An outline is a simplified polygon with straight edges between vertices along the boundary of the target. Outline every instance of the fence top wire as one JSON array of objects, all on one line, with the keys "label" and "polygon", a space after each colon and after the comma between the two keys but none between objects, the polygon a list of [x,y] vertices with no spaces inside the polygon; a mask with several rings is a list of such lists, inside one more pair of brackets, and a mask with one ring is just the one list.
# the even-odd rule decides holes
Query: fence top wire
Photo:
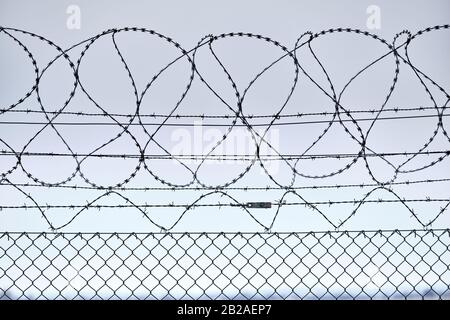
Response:
[{"label": "fence top wire", "polygon": [[[259,34],[236,32],[205,36],[189,48],[185,48],[174,39],[151,29],[131,27],[109,29],[64,49],[46,37],[24,30],[0,26],[0,35],[24,53],[25,65],[31,65],[33,76],[29,91],[7,106],[0,106],[0,126],[21,125],[33,129],[33,134],[23,145],[13,146],[6,137],[0,136],[0,155],[13,161],[0,174],[0,188],[10,187],[32,204],[16,205],[0,204],[0,209],[37,209],[51,230],[60,230],[72,223],[82,213],[91,208],[98,209],[110,207],[135,209],[154,225],[166,231],[171,231],[182,219],[188,211],[201,206],[221,207],[226,206],[242,208],[262,230],[271,230],[281,208],[289,206],[306,206],[321,216],[328,225],[336,229],[343,227],[367,203],[400,203],[410,215],[421,227],[428,228],[446,211],[450,203],[447,197],[405,198],[392,187],[407,182],[397,180],[406,174],[411,180],[426,184],[446,180],[440,179],[421,180],[418,175],[445,162],[450,154],[448,146],[435,150],[430,150],[436,141],[450,142],[450,136],[446,128],[450,96],[445,87],[410,59],[410,54],[415,48],[412,44],[423,37],[448,31],[450,24],[444,24],[426,28],[413,33],[407,30],[401,31],[390,41],[372,33],[352,28],[333,28],[316,32],[304,32],[290,48],[276,40]],[[113,53],[119,60],[135,101],[129,113],[108,112],[108,107],[91,94],[82,72],[87,55],[100,39],[112,41]],[[327,39],[338,34],[345,34],[353,38],[362,38],[380,45],[382,49],[377,57],[370,57],[341,90],[337,89],[331,73],[313,47],[319,39]],[[273,49],[279,50],[279,54],[258,71],[245,88],[240,88],[218,53],[216,45],[225,39],[251,39]],[[138,86],[123,47],[119,38],[135,33],[147,35],[174,49],[177,54],[166,64],[161,65],[148,83],[142,88]],[[191,124],[179,119],[218,119],[216,123],[205,123],[204,126],[223,126],[226,130],[207,153],[182,156],[169,151],[161,136],[162,128]],[[372,144],[374,128],[382,121],[399,120],[435,121],[425,143],[414,150],[402,152],[381,152]],[[346,199],[319,201],[308,199],[299,192],[300,188],[322,189],[322,185],[296,187],[296,178],[316,181],[343,176],[355,168],[360,163],[372,182],[359,184],[372,188],[359,199],[350,200]],[[286,86],[288,95],[281,105],[265,114],[248,114],[245,107],[248,92],[281,61],[291,64],[292,70],[287,76],[291,82]],[[347,106],[342,99],[351,84],[373,67],[392,58],[392,70],[383,102],[377,107],[372,106],[367,110]],[[246,187],[236,187],[253,168],[259,166],[272,186],[262,189],[251,185],[247,190],[273,190],[277,188],[283,191],[281,198],[269,202],[277,208],[272,223],[262,223],[251,211],[247,201],[231,194],[232,188],[246,191]],[[188,67],[185,86],[176,103],[162,113],[150,113],[142,109],[144,98],[176,63],[185,63]],[[141,204],[125,194],[126,190],[152,190],[148,187],[130,186],[139,174],[150,175],[160,190],[211,190],[186,203]],[[281,153],[268,139],[268,132],[275,127],[300,124],[325,125],[303,151],[293,155]],[[63,205],[42,203],[27,187],[87,189],[100,191],[102,194],[86,200],[86,205],[67,203]],[[85,172],[85,164],[92,158],[121,158],[134,163],[116,183],[104,184]],[[72,85],[64,102],[59,105],[46,105],[46,92],[41,89],[43,77],[60,63],[66,64]],[[314,112],[286,112],[301,82],[301,76],[333,106],[330,110]],[[60,125],[102,126],[101,131],[112,135],[89,152],[78,152]],[[396,102],[399,107],[389,106],[397,90],[401,72],[412,72],[428,103],[409,107]],[[221,114],[180,113],[180,108],[197,85],[202,86],[226,110]],[[74,170],[56,181],[39,176],[27,162],[28,157],[39,157],[46,159],[58,157],[58,161],[71,161]],[[242,170],[222,183],[214,184],[202,175],[202,167],[212,159],[231,159],[243,164]],[[244,127],[256,149],[253,155],[213,155],[237,127]],[[311,151],[332,133],[333,128],[341,129],[358,150],[348,153],[331,153],[315,154]],[[217,91],[200,66],[203,53],[211,57],[224,76],[236,99],[232,102]],[[146,207],[182,208],[174,225],[163,226],[145,211]],[[32,146],[48,131],[55,135],[64,148],[64,152],[50,152],[32,151]],[[356,208],[350,211],[348,217],[338,222],[331,221],[320,205],[332,205],[342,203],[355,204]],[[175,162],[189,177],[185,182],[175,182],[169,169],[162,173],[155,169],[152,160]],[[443,202],[432,218],[423,218],[409,206],[409,202]],[[337,168],[325,166],[323,172],[311,174],[304,171],[303,160],[320,160],[333,161]],[[303,49],[309,53],[322,72],[326,85],[321,84],[299,56]],[[105,153],[104,149],[111,146],[122,137],[129,139],[129,144],[137,152],[129,154]],[[78,209],[68,221],[58,224],[52,221],[48,211],[59,208]],[[290,178],[286,183],[268,169],[268,161],[280,161],[290,171]],[[32,45],[33,41],[53,50],[54,56],[44,64],[39,63],[38,54]],[[373,163],[374,158],[393,170],[393,175],[385,179]],[[93,110],[73,111],[72,104],[81,96]],[[115,196],[121,203],[105,204],[97,203],[108,196]],[[225,199],[225,203],[199,203],[218,195]],[[380,190],[393,199],[372,199],[373,195]],[[194,159],[199,162],[192,166],[185,164],[185,159]],[[300,200],[290,202],[284,201],[287,196],[293,196]],[[148,154],[151,148],[156,148],[162,155]],[[262,153],[262,146],[267,147],[273,155]],[[338,183],[330,188],[356,185]],[[134,132],[137,126],[142,132],[143,138]],[[27,181],[18,181],[18,173],[22,174]],[[39,116],[39,120],[30,120],[32,115]],[[40,109],[31,110],[27,103]],[[20,119],[6,118],[16,114]],[[83,185],[75,185],[78,178]],[[262,118],[263,123],[254,122]],[[402,159],[396,162],[393,157]]]},{"label": "fence top wire", "polygon": [[18,235],[23,236],[32,235],[45,236],[74,235],[82,236],[85,235],[105,236],[118,235],[169,235],[171,234],[176,235],[227,235],[294,235],[310,235],[317,236],[333,234],[342,235],[376,234],[415,234],[419,233],[428,234],[441,234],[448,233],[450,236],[450,228],[434,228],[430,229],[386,229],[348,230],[331,230],[309,231],[283,231],[261,232],[251,232],[241,231],[236,232],[192,231],[151,232],[66,232],[68,231],[60,232],[26,231],[0,231],[0,237],[4,237],[10,235]]}]

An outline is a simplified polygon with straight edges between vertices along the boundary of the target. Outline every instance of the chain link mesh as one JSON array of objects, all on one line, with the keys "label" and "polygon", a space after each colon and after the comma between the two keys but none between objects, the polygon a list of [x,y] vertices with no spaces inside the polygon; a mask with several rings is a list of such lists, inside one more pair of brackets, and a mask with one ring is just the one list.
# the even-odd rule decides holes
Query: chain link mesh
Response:
[{"label": "chain link mesh", "polygon": [[0,299],[406,299],[450,299],[450,229],[435,230],[383,231],[357,231],[290,233],[56,233],[0,233]]}]

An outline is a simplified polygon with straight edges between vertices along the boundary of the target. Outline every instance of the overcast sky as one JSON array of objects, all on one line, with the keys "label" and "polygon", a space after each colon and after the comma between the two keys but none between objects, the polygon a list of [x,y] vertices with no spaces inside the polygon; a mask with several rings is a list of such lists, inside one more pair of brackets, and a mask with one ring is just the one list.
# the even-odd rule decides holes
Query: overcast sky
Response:
[{"label": "overcast sky", "polygon": [[[167,1],[161,2],[135,1],[131,4],[121,1],[0,1],[0,26],[21,29],[43,36],[66,49],[107,29],[136,26],[155,30],[179,43],[185,50],[190,50],[206,35],[233,32],[248,32],[267,36],[292,50],[298,37],[306,31],[317,32],[331,28],[348,27],[371,32],[391,43],[396,34],[406,29],[414,33],[426,27],[449,23],[450,5],[449,1],[226,1],[219,3],[208,1]],[[80,64],[79,76],[85,90],[108,112],[134,113],[136,108],[134,92],[110,34],[93,43]],[[312,45],[338,93],[359,70],[387,52],[387,46],[379,41],[352,33],[326,35],[313,41]],[[228,38],[214,43],[214,49],[230,73],[241,94],[258,72],[284,54],[283,50],[262,40],[243,38]],[[139,93],[156,72],[180,54],[180,50],[157,37],[142,33],[122,32],[115,39],[133,75]],[[432,136],[437,124],[437,117],[428,118],[378,121],[373,125],[367,144],[377,152],[416,152]],[[23,49],[4,33],[0,33],[0,106],[4,108],[20,99],[33,85],[35,77],[32,64]],[[278,63],[251,87],[243,104],[243,114],[271,115],[279,110],[288,93],[295,75],[293,60],[288,57]],[[226,131],[228,127],[211,127],[207,124],[231,124],[232,119],[204,120],[200,129],[198,119],[170,119],[170,123],[186,123],[197,127],[163,127],[155,136],[159,144],[174,154],[182,153],[205,154]],[[359,76],[345,91],[339,102],[350,110],[380,109],[394,78],[395,60],[391,54]],[[449,92],[448,30],[426,33],[412,42],[409,51],[411,62]],[[239,208],[198,208],[189,212],[173,230],[222,231],[262,231],[261,227]],[[152,231],[159,230],[134,209],[105,209],[82,212],[64,231]],[[170,113],[189,81],[191,66],[187,59],[179,59],[148,92],[140,107],[141,114]],[[341,229],[390,229],[421,228],[420,224],[401,203],[366,204]],[[267,133],[267,138],[281,154],[302,154],[326,127],[326,122],[308,125],[276,126]],[[71,92],[74,77],[66,61],[59,59],[42,77],[39,87],[41,97],[47,111],[59,110]],[[281,114],[334,112],[334,103],[301,72],[296,89]],[[385,108],[411,108],[434,105],[411,68],[402,63],[396,88]],[[88,153],[120,132],[120,127],[110,126],[57,126],[59,132],[76,153]],[[137,159],[91,159],[84,161],[82,167],[86,178],[101,185],[116,184],[128,178],[137,164]],[[299,206],[290,206],[281,208],[273,229],[279,231],[301,231],[334,229],[318,212]],[[191,90],[175,112],[181,114],[224,115],[232,112],[195,76]],[[66,180],[77,165],[71,157],[23,157],[22,166],[40,180],[53,183]],[[103,191],[28,187],[22,189],[40,204],[84,204],[101,195]],[[232,87],[207,47],[203,46],[197,52],[196,65],[199,71],[229,103],[236,109]],[[120,193],[138,204],[190,204],[207,191],[127,191]],[[334,124],[327,134],[307,154],[358,153],[360,149],[339,124]],[[0,213],[0,229],[5,230],[47,230],[48,226],[37,210],[5,210]],[[313,179],[297,177],[293,186],[374,183],[360,158],[351,169],[331,178]],[[212,163],[204,165],[197,177],[206,185],[221,185],[237,177],[248,165],[249,161],[238,163]],[[441,183],[394,186],[393,190],[402,198],[449,198],[448,183]],[[371,189],[343,189],[299,190],[299,194],[310,202],[360,199]],[[175,161],[149,160],[147,164],[155,175],[174,184],[186,184],[193,176]],[[0,137],[18,152],[43,125],[14,125],[0,124]],[[250,134],[244,127],[234,129],[217,154],[253,153],[254,149]],[[31,52],[41,71],[59,52],[45,43],[11,31]],[[25,150],[31,152],[68,152],[61,138],[48,126]],[[296,169],[307,175],[323,175],[344,167],[350,159],[317,160],[300,160]],[[399,175],[396,181],[448,178],[449,159],[427,169]],[[253,201],[277,202],[285,191],[279,190],[246,192],[230,190],[228,194],[242,203]],[[328,81],[305,45],[296,52],[300,63],[319,84],[326,86]],[[233,186],[276,187],[257,164]],[[126,134],[98,153],[135,154],[139,152],[130,136]],[[183,208],[157,208],[148,210],[150,217],[163,225],[170,226],[181,214]],[[0,205],[32,204],[25,196],[11,186],[1,185]],[[65,111],[99,112],[97,108],[79,88]],[[410,203],[421,221],[433,219],[445,203]],[[351,204],[318,207],[336,224],[347,217],[355,207]],[[265,163],[279,184],[288,185],[292,178],[292,170],[282,163]],[[142,169],[127,187],[164,187],[151,174]],[[395,172],[380,159],[369,160],[373,172],[380,181],[389,181]],[[0,121],[46,121],[42,114],[7,113],[0,115]],[[73,210],[53,209],[46,212],[55,225],[62,225],[73,217]],[[437,159],[439,155],[416,157],[402,169],[409,170],[419,168]],[[273,218],[277,208],[251,210],[255,217],[267,226]],[[449,150],[449,139],[440,132],[426,150]],[[138,125],[129,129],[142,148],[148,142],[148,136]],[[16,109],[40,110],[35,92]],[[106,119],[88,119],[75,116],[59,116],[56,122],[113,121]],[[19,167],[8,179],[16,183],[32,182]],[[3,156],[0,162],[0,172],[5,172],[15,164],[16,158]],[[212,195],[198,203],[230,203],[229,198]],[[102,200],[98,204],[126,204],[123,199],[114,195]],[[385,191],[375,191],[370,199],[397,199]],[[434,227],[448,227],[448,212],[435,220]],[[446,105],[445,95],[432,88],[438,107]],[[145,154],[163,154],[160,147],[150,142]],[[313,120],[331,120],[331,115],[301,119],[289,118],[278,121]],[[79,46],[68,53],[74,63],[85,46]],[[67,184],[83,186],[88,185],[78,175]],[[405,115],[434,115],[436,110],[403,113]],[[296,195],[284,197],[287,202],[302,202]],[[251,119],[250,124],[267,123],[267,119]],[[359,123],[364,132],[371,125],[368,121]],[[407,158],[395,157],[391,161],[398,165]],[[187,167],[196,168],[196,162],[186,162]],[[356,127],[349,124],[350,132],[357,134]],[[272,151],[263,144],[261,153]],[[162,120],[146,118],[147,123]],[[443,119],[444,126],[449,124],[448,117]],[[0,149],[9,150],[1,142]]]}]

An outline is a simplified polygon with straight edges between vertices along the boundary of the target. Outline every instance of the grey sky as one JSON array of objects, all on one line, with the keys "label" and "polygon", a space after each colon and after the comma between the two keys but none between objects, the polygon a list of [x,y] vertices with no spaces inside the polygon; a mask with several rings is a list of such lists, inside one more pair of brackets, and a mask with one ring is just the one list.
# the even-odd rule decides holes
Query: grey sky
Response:
[{"label": "grey sky", "polygon": [[[133,26],[153,29],[177,41],[186,49],[191,49],[204,35],[243,31],[267,36],[292,49],[297,38],[304,32],[340,27],[350,27],[373,32],[391,43],[396,33],[408,28],[413,33],[426,27],[449,23],[450,2],[444,1],[229,1],[219,3],[208,1],[170,1],[160,2],[134,1],[131,5],[121,1],[0,1],[0,26],[26,30],[43,36],[66,48],[110,28]],[[134,111],[132,91],[110,37],[103,37],[92,45],[80,67],[80,77],[84,87],[110,112],[129,113]],[[338,92],[357,71],[386,52],[388,48],[379,42],[349,34],[335,34],[314,40],[313,46],[328,72]],[[242,91],[256,73],[283,53],[280,49],[250,39],[226,39],[216,43],[215,47]],[[436,126],[436,118],[379,122],[375,124],[367,143],[378,152],[415,152],[428,140]],[[140,91],[159,68],[180,53],[160,40],[139,34],[123,33],[117,35],[117,41],[128,61]],[[33,70],[23,51],[4,35],[0,33],[0,107],[7,107],[33,85]],[[288,91],[294,74],[293,63],[284,59],[250,90],[243,107],[244,114],[271,114],[277,111]],[[383,102],[394,75],[395,62],[391,55],[357,80],[342,96],[341,104],[351,109],[378,109]],[[422,36],[411,45],[410,53],[415,65],[448,90],[448,30]],[[238,208],[199,208],[188,213],[174,230],[221,231],[262,230]],[[65,231],[152,231],[157,230],[134,209],[122,210],[107,209],[100,212],[94,210],[81,214]],[[367,204],[342,229],[420,228],[419,224],[400,203],[382,205]],[[175,65],[142,103],[141,113],[168,113],[179,98],[189,78],[189,64],[184,61]],[[62,61],[55,64],[42,79],[40,90],[47,110],[54,110],[65,102],[74,80],[69,68]],[[282,114],[334,111],[334,104],[301,74],[298,87]],[[386,107],[411,108],[432,104],[412,71],[403,64],[395,92]],[[281,154],[301,154],[323,130],[326,125],[277,126],[278,149]],[[136,161],[90,159],[82,169],[88,177],[104,185],[125,180],[136,165]],[[332,228],[320,215],[303,207],[282,207],[274,230],[322,230]],[[78,153],[89,152],[118,132],[111,126],[89,127],[61,127],[62,134]],[[224,114],[230,112],[197,81],[177,111],[181,114]],[[67,177],[75,169],[72,159],[27,158],[23,160],[24,166],[43,180],[56,182]],[[37,188],[27,188],[39,204],[84,204],[102,193],[97,191]],[[0,214],[1,230],[46,230],[47,226],[36,210],[20,211],[4,210]],[[192,203],[203,191],[168,191],[130,192],[122,193],[137,203]],[[357,153],[360,149],[337,124],[310,153]],[[297,178],[295,186],[371,183],[363,162],[359,161],[350,171],[328,179]],[[208,50],[198,51],[196,65],[227,99],[233,99],[233,92]],[[427,185],[397,186],[394,190],[404,198],[449,198],[448,182]],[[207,184],[221,184],[237,176],[247,165],[214,164],[203,167],[198,176]],[[369,189],[304,190],[299,193],[310,201],[347,200],[360,199]],[[191,177],[177,164],[157,160],[147,162],[159,176],[175,183],[186,183]],[[40,127],[0,125],[0,135],[18,150]],[[298,169],[306,174],[321,175],[344,166],[346,160],[306,160],[298,163]],[[68,152],[53,131],[45,130],[27,151]],[[448,178],[449,164],[447,159],[429,169],[403,175],[396,181]],[[189,135],[187,140],[194,144],[194,130],[189,128],[166,127],[158,133],[158,141],[172,151],[178,145],[177,134]],[[37,60],[41,70],[58,52],[37,41],[21,36]],[[239,202],[279,200],[284,191],[253,192],[229,191]],[[236,186],[273,186],[269,178],[261,174],[258,163]],[[327,81],[307,50],[298,50],[300,63],[323,85]],[[179,216],[181,208],[149,209],[150,216],[169,226]],[[413,207],[423,221],[431,220],[445,203],[412,203]],[[11,187],[1,185],[0,204],[31,203]],[[126,136],[102,151],[106,153],[138,153],[130,138]],[[344,219],[355,207],[350,205],[323,206],[323,211],[335,222]],[[99,111],[82,93],[78,92],[66,111]],[[78,5],[81,11],[81,27],[78,31],[66,28],[68,5]],[[381,11],[381,29],[367,30],[368,5],[378,5]],[[142,170],[127,186],[163,186]],[[39,115],[0,114],[0,121],[44,121]],[[372,166],[380,179],[388,179],[394,172],[383,163],[373,159]],[[203,148],[226,129],[203,128]],[[269,223],[276,211],[272,208],[251,211],[263,223]],[[58,209],[48,217],[57,224],[67,221],[73,213]],[[441,133],[427,150],[448,150],[449,142]],[[414,169],[435,160],[438,155],[414,159],[405,169]],[[286,184],[291,178],[289,168],[281,165],[276,170],[276,178]],[[148,138],[137,126],[130,129],[143,146]],[[19,107],[39,110],[35,95]],[[14,164],[13,157],[1,157],[0,172]],[[434,227],[448,227],[448,212],[436,220]],[[379,190],[370,199],[394,199],[390,194]],[[26,176],[18,169],[10,178],[16,182],[26,181]],[[203,199],[203,203],[230,202],[217,196]],[[119,197],[110,197],[104,204],[123,203]],[[146,154],[161,152],[155,145],[149,145]],[[59,116],[58,121],[82,121],[73,117]],[[71,51],[70,56],[75,62],[82,48]],[[445,104],[445,97],[437,94],[439,107]],[[244,140],[249,138],[248,132],[237,130]],[[300,201],[296,196],[287,196],[286,202]],[[72,183],[86,185],[78,176]],[[173,121],[194,123],[192,119]],[[363,130],[371,123],[361,123]],[[448,129],[449,117],[443,120]],[[314,117],[308,120],[329,119]],[[228,155],[235,151],[226,149]]]}]

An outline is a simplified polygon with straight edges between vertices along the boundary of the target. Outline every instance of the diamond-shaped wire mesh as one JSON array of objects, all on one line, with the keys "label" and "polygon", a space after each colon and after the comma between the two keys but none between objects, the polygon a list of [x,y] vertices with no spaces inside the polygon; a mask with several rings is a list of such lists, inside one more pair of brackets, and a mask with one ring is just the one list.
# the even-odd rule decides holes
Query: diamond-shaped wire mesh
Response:
[{"label": "diamond-shaped wire mesh", "polygon": [[0,233],[0,299],[247,299],[395,299],[450,298],[450,229],[440,230],[322,232],[296,233],[153,233],[149,234],[133,233]]}]

